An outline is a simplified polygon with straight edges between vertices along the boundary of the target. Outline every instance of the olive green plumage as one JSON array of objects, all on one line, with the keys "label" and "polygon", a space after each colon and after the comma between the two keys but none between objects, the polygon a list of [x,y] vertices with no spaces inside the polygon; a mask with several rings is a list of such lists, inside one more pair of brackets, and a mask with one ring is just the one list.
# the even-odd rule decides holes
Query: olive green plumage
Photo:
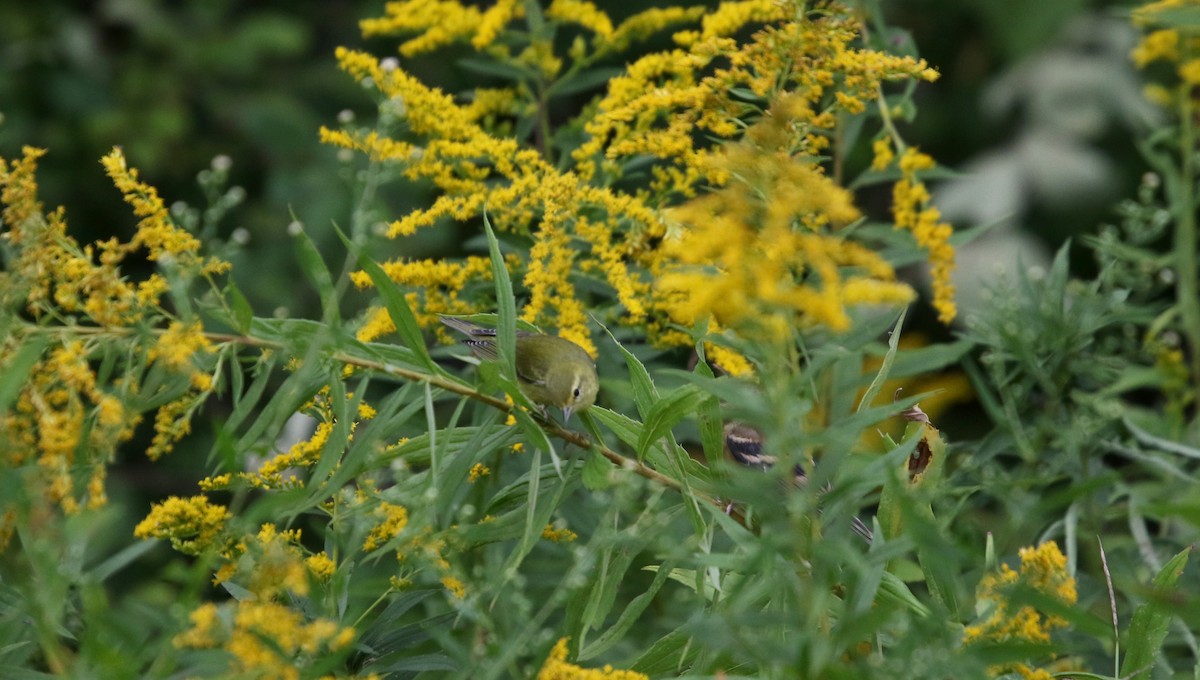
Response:
[{"label": "olive green plumage", "polygon": [[[581,411],[593,405],[598,389],[598,378],[593,360],[581,346],[563,338],[518,330],[516,337],[516,367],[518,383],[524,394],[536,404],[563,409],[564,423],[573,412]],[[498,354],[495,342],[496,329],[482,327],[460,319],[442,316],[441,323],[469,337],[463,342],[470,347],[474,355],[482,359],[498,359]]]}]

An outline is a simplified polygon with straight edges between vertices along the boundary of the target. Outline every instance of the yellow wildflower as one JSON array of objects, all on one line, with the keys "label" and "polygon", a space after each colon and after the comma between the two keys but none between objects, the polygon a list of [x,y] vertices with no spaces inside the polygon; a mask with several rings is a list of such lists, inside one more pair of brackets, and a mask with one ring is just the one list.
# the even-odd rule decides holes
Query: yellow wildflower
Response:
[{"label": "yellow wildflower", "polygon": [[480,50],[492,44],[509,21],[524,16],[524,8],[518,0],[497,0],[496,4],[483,12],[471,43],[476,50]]},{"label": "yellow wildflower", "polygon": [[569,638],[561,638],[557,642],[537,675],[537,680],[649,680],[649,676],[638,672],[616,669],[607,664],[603,669],[586,669],[567,662],[568,646]]},{"label": "yellow wildflower", "polygon": [[541,535],[544,538],[553,542],[571,542],[577,539],[577,534],[566,527],[560,528],[555,528],[553,524],[547,524]]},{"label": "yellow wildflower", "polygon": [[154,504],[149,514],[135,528],[134,535],[139,538],[168,538],[175,549],[186,554],[197,555],[212,547],[232,515],[225,506],[210,503],[206,496],[199,495],[188,499],[173,496],[162,502]]},{"label": "yellow wildflower", "polygon": [[157,342],[147,353],[150,362],[158,361],[173,369],[182,369],[192,365],[194,356],[198,354],[207,354],[211,352],[212,344],[204,334],[201,323],[197,321],[187,324],[178,321],[172,323],[159,337]]},{"label": "yellow wildflower", "polygon": [[442,584],[456,599],[463,599],[466,594],[466,590],[465,586],[460,579],[452,576],[445,576],[440,579]]},{"label": "yellow wildflower", "polygon": [[407,508],[386,502],[380,502],[373,513],[382,519],[369,533],[363,544],[363,550],[370,551],[383,545],[398,535],[406,527],[408,520]]},{"label": "yellow wildflower", "polygon": [[611,19],[594,4],[585,0],[553,0],[545,11],[546,18],[566,23],[574,23],[584,27],[596,34],[598,38],[607,39],[613,35],[614,31]]},{"label": "yellow wildflower", "polygon": [[466,7],[454,0],[409,0],[402,2],[390,2],[385,5],[386,17],[361,21],[360,26],[365,37],[417,32],[422,34],[402,44],[399,52],[406,57],[429,51],[472,35],[478,28],[482,20],[480,11],[472,7]]},{"label": "yellow wildflower", "polygon": [[315,578],[320,581],[325,582],[330,580],[337,566],[325,551],[310,556],[305,559],[305,565]]},{"label": "yellow wildflower", "polygon": [[[1052,629],[1068,626],[1066,619],[1053,615],[1047,615],[1030,605],[1024,605],[1014,608],[1010,602],[1008,593],[1017,585],[1033,589],[1068,605],[1077,601],[1076,580],[1066,571],[1067,561],[1055,542],[1047,541],[1036,547],[1027,547],[1020,550],[1020,571],[1015,571],[1006,564],[1002,564],[999,572],[986,574],[978,586],[977,597],[983,612],[978,622],[965,628],[964,644],[982,640],[1001,642],[1010,640],[1037,643],[1049,643]],[[1036,673],[1024,664],[1016,663],[988,669],[994,675],[1016,670],[1026,677],[1036,677],[1026,673]]]},{"label": "yellow wildflower", "polygon": [[231,675],[261,678],[265,680],[298,680],[308,666],[320,664],[322,659],[330,653],[345,649],[354,640],[354,628],[340,626],[332,620],[321,618],[307,620],[301,612],[274,602],[247,599],[216,605],[206,602],[190,614],[193,627],[174,638],[173,643],[177,648],[209,649],[220,648],[229,654]]},{"label": "yellow wildflower", "polygon": [[491,472],[487,466],[481,463],[475,463],[469,471],[468,482],[473,483],[479,479],[490,474]]},{"label": "yellow wildflower", "polygon": [[[578,39],[568,56],[583,61],[681,23],[700,21],[696,29],[675,34],[679,49],[642,56],[628,65],[582,121],[586,137],[565,163],[552,164],[540,150],[523,147],[491,112],[525,115],[540,106],[525,86],[495,94],[476,90],[474,102],[465,105],[398,68],[356,51],[337,50],[343,70],[377,90],[389,115],[403,119],[408,135],[401,140],[364,130],[322,131],[322,140],[391,164],[409,180],[430,182],[440,192],[432,204],[392,222],[389,237],[406,236],[446,220],[476,221],[485,208],[494,228],[526,246],[504,261],[526,304],[521,317],[594,350],[583,312],[601,279],[625,308],[627,323],[644,324],[658,344],[692,344],[693,339],[676,329],[706,318],[712,331],[780,336],[796,325],[846,329],[855,305],[902,304],[915,296],[880,256],[839,232],[860,217],[851,197],[825,166],[842,120],[876,102],[886,82],[938,77],[924,61],[858,48],[859,18],[837,11],[807,13],[801,3],[772,0],[725,2],[706,14],[702,8],[645,9],[613,27],[612,20],[588,0],[552,0],[544,15],[548,21],[576,23],[594,33],[590,49]],[[511,55],[503,27],[522,12],[520,3],[500,2],[483,11],[456,2],[413,1],[389,3],[386,17],[363,23],[365,35],[422,33],[400,47],[403,55],[461,40],[548,83],[564,66],[553,45],[537,36],[525,37],[525,50]],[[437,327],[436,314],[492,310],[489,261],[480,257],[459,262],[396,261],[384,265],[389,277],[403,285],[423,327]],[[955,314],[947,276],[954,263],[946,226],[912,183],[901,213],[934,263],[934,304],[945,320]],[[372,341],[395,328],[384,310],[369,314],[357,336]],[[734,351],[708,343],[706,349],[733,373],[749,372],[749,362]],[[645,168],[649,181],[633,192],[619,189],[625,171]],[[892,163],[893,149],[876,144],[876,166]],[[733,38],[750,25],[762,26],[746,40]],[[357,272],[355,283],[369,286],[369,277]]]},{"label": "yellow wildflower", "polygon": [[952,231],[950,226],[942,222],[939,210],[930,204],[930,195],[924,184],[917,176],[920,171],[932,168],[935,164],[932,158],[913,147],[908,147],[901,156],[898,164],[903,176],[894,186],[892,209],[896,228],[910,231],[919,245],[928,252],[934,297],[932,304],[937,311],[939,320],[948,324],[955,318],[957,312],[954,300],[955,289],[951,279],[955,264],[955,252],[949,241]]}]

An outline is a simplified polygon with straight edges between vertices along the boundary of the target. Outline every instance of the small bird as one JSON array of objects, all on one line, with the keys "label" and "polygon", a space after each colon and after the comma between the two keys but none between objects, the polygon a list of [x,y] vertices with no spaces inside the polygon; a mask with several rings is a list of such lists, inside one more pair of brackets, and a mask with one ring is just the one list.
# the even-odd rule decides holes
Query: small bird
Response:
[{"label": "small bird", "polygon": [[[728,456],[741,465],[767,470],[776,464],[776,457],[764,453],[764,439],[761,433],[746,424],[732,421],[725,425],[723,440],[725,450]],[[873,532],[857,517],[852,517],[851,523],[852,529],[869,543],[873,541]],[[798,463],[793,466],[793,483],[799,487],[806,487],[809,481],[802,466]]]},{"label": "small bird", "polygon": [[[532,401],[545,407],[561,408],[565,424],[573,412],[581,412],[593,405],[598,391],[598,378],[594,363],[586,351],[574,342],[563,338],[519,330],[516,335],[516,376],[522,392]],[[464,342],[476,357],[487,361],[499,358],[495,342],[496,330],[479,326],[461,319],[440,315],[440,322],[468,337]]]}]

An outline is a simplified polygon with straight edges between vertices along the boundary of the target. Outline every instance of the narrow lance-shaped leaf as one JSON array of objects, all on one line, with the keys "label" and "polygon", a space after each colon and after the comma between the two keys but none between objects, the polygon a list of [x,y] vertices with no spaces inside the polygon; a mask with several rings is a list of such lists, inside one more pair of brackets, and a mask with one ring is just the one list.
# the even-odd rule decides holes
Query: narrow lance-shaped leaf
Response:
[{"label": "narrow lance-shaped leaf", "polygon": [[1177,608],[1171,602],[1178,582],[1188,561],[1192,547],[1189,546],[1172,558],[1154,578],[1150,599],[1136,609],[1130,626],[1127,654],[1121,668],[1121,677],[1136,680],[1149,678]]}]

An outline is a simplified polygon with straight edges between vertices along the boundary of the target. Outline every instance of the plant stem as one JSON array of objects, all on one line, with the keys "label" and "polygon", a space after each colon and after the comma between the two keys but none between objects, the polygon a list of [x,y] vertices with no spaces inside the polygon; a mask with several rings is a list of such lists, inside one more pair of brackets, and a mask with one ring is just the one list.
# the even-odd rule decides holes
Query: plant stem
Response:
[{"label": "plant stem", "polygon": [[[1197,234],[1195,188],[1196,178],[1195,169],[1196,139],[1194,101],[1189,97],[1182,97],[1180,108],[1180,167],[1179,192],[1174,208],[1177,212],[1177,224],[1175,232],[1174,250],[1178,279],[1177,302],[1190,356],[1191,381],[1195,392],[1193,404],[1200,407],[1200,279],[1200,271],[1197,260]],[[1194,420],[1193,430],[1200,428],[1200,416]]]}]

